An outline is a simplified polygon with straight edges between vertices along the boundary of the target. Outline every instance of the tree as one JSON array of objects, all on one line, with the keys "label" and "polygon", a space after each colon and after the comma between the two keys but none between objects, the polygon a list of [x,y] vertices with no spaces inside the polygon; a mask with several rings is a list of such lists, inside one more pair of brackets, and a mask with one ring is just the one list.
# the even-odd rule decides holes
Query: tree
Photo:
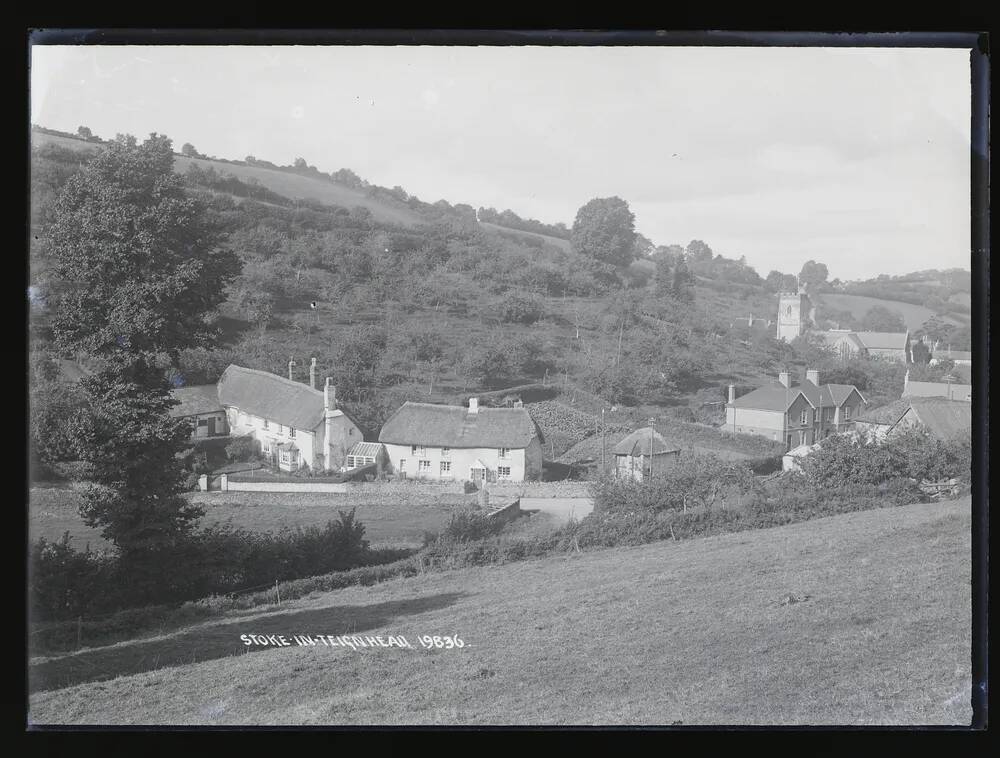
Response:
[{"label": "tree", "polygon": [[886,332],[902,332],[906,330],[905,322],[900,314],[883,306],[874,306],[865,313],[860,322],[860,329],[863,331]]},{"label": "tree", "polygon": [[580,208],[576,216],[570,235],[571,246],[575,252],[600,262],[622,267],[626,266],[634,259],[635,243],[634,216],[625,201],[617,197],[593,199]]},{"label": "tree", "polygon": [[811,289],[815,289],[827,281],[828,271],[826,265],[809,259],[803,266],[799,275],[799,282],[805,285]]},{"label": "tree", "polygon": [[798,285],[798,280],[794,274],[783,274],[779,291],[793,292],[797,291]]},{"label": "tree", "polygon": [[636,259],[640,259],[645,258],[651,255],[655,247],[650,239],[639,233],[635,234],[635,248],[633,256]]},{"label": "tree", "polygon": [[776,270],[770,271],[765,280],[765,285],[768,291],[775,293],[782,291],[782,287],[785,275]]},{"label": "tree", "polygon": [[657,297],[663,298],[673,296],[673,275],[670,264],[665,258],[661,257],[656,260],[656,267],[654,283],[654,291]]},{"label": "tree", "polygon": [[308,169],[307,163],[304,158],[299,157],[294,160],[294,168],[301,170]]},{"label": "tree", "polygon": [[678,260],[673,272],[672,293],[676,299],[689,302],[694,300],[693,277],[688,268],[684,256],[681,256]]},{"label": "tree", "polygon": [[93,139],[93,134],[90,128],[83,126],[79,126],[77,130],[77,135],[82,138],[88,140]]},{"label": "tree", "polygon": [[927,364],[931,357],[930,350],[924,342],[917,340],[911,344],[911,355],[914,364]]},{"label": "tree", "polygon": [[187,157],[194,158],[201,157],[200,154],[191,143],[186,143],[182,146],[181,151],[182,155]]},{"label": "tree", "polygon": [[687,245],[686,252],[688,260],[692,263],[707,263],[712,261],[714,253],[708,244],[700,240],[693,240]]},{"label": "tree", "polygon": [[91,469],[81,511],[88,524],[98,527],[136,567],[156,549],[169,547],[185,535],[201,512],[181,497],[186,476],[178,456],[191,432],[185,420],[168,417],[173,401],[164,370],[185,348],[211,344],[217,335],[209,320],[225,283],[239,268],[232,253],[218,247],[219,234],[200,203],[186,196],[182,178],[174,173],[171,140],[154,133],[139,146],[134,137],[120,135],[68,181],[55,202],[53,220],[46,236],[53,267],[46,287],[52,307],[52,331],[57,347],[67,352],[85,352],[99,361],[98,373],[80,382],[91,406],[86,425],[75,431],[80,457]]}]

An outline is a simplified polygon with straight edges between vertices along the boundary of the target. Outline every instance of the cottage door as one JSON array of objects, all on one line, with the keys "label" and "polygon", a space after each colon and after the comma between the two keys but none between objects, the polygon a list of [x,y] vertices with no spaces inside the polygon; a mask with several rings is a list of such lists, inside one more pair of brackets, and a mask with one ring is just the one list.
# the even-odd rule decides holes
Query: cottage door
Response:
[{"label": "cottage door", "polygon": [[483,468],[473,467],[471,470],[471,476],[472,480],[477,486],[483,481],[484,477],[485,470]]},{"label": "cottage door", "polygon": [[208,436],[213,438],[216,434],[216,418],[212,417],[208,419]]}]

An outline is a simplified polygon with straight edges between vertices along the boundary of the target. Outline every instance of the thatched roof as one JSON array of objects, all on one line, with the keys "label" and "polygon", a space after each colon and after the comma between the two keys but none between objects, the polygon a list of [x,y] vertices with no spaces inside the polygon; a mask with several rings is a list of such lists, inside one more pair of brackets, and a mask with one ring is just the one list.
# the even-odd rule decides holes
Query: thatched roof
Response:
[{"label": "thatched roof", "polygon": [[466,407],[411,402],[407,401],[385,422],[379,435],[379,442],[387,443],[459,448],[526,448],[535,437],[542,437],[526,408],[479,408],[478,413],[470,413]]},{"label": "thatched roof", "polygon": [[298,429],[312,430],[324,420],[324,393],[303,383],[293,381],[274,374],[230,364],[218,382],[218,398],[222,405],[234,407],[244,412]]},{"label": "thatched roof", "polygon": [[653,455],[680,453],[680,447],[673,443],[668,442],[662,435],[649,427],[645,427],[631,433],[615,446],[612,452],[616,455],[639,456],[649,456],[652,442]]}]

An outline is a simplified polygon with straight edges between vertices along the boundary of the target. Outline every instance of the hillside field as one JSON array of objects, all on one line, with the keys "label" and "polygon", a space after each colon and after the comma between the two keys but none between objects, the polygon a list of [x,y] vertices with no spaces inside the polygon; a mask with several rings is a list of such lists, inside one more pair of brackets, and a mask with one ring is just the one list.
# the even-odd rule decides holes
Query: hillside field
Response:
[{"label": "hillside field", "polygon": [[[865,296],[824,293],[818,296],[818,300],[833,308],[850,312],[857,318],[862,318],[872,307],[881,306],[898,313],[903,319],[907,327],[911,332],[919,329],[922,324],[935,316],[935,312],[923,306],[897,301],[884,300]],[[949,315],[938,315],[939,320],[960,326],[964,323]]]},{"label": "hillside field", "polygon": [[[31,668],[29,724],[466,724],[855,725],[968,724],[971,718],[970,498],[955,501],[866,511],[758,531],[553,557],[498,566],[439,572],[311,596],[260,612],[231,615],[159,637],[37,661]],[[414,648],[244,647],[240,634],[404,636]],[[417,635],[458,635],[465,645],[451,649],[422,649]]]}]

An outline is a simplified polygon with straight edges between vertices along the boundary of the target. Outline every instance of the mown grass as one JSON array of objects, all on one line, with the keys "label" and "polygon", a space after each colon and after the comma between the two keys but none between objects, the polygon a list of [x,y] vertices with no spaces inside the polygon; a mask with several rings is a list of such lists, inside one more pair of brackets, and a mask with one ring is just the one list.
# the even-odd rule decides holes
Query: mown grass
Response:
[{"label": "mown grass", "polygon": [[[29,722],[50,724],[968,724],[971,683],[970,500],[859,512],[771,529],[423,575],[308,597],[267,611],[229,617],[158,638],[51,659],[45,676],[88,682],[31,697]],[[249,633],[406,635],[414,650],[313,647],[257,648],[248,655],[238,636]],[[465,648],[424,651],[415,640],[420,634],[461,636]]]},{"label": "mown grass", "polygon": [[[275,532],[284,527],[322,526],[338,517],[338,510],[356,509],[356,519],[365,525],[365,536],[373,547],[420,547],[424,531],[437,531],[444,528],[452,514],[474,503],[474,497],[443,493],[420,502],[404,502],[404,497],[397,497],[395,502],[374,502],[371,498],[315,493],[192,493],[189,497],[204,507],[206,512],[201,526],[230,522],[234,526],[254,531]],[[41,537],[51,540],[60,539],[66,530],[71,534],[73,547],[82,551],[89,544],[93,551],[112,547],[101,536],[99,531],[86,526],[78,514],[79,494],[70,489],[34,487],[29,492],[29,529],[32,542]]]}]

